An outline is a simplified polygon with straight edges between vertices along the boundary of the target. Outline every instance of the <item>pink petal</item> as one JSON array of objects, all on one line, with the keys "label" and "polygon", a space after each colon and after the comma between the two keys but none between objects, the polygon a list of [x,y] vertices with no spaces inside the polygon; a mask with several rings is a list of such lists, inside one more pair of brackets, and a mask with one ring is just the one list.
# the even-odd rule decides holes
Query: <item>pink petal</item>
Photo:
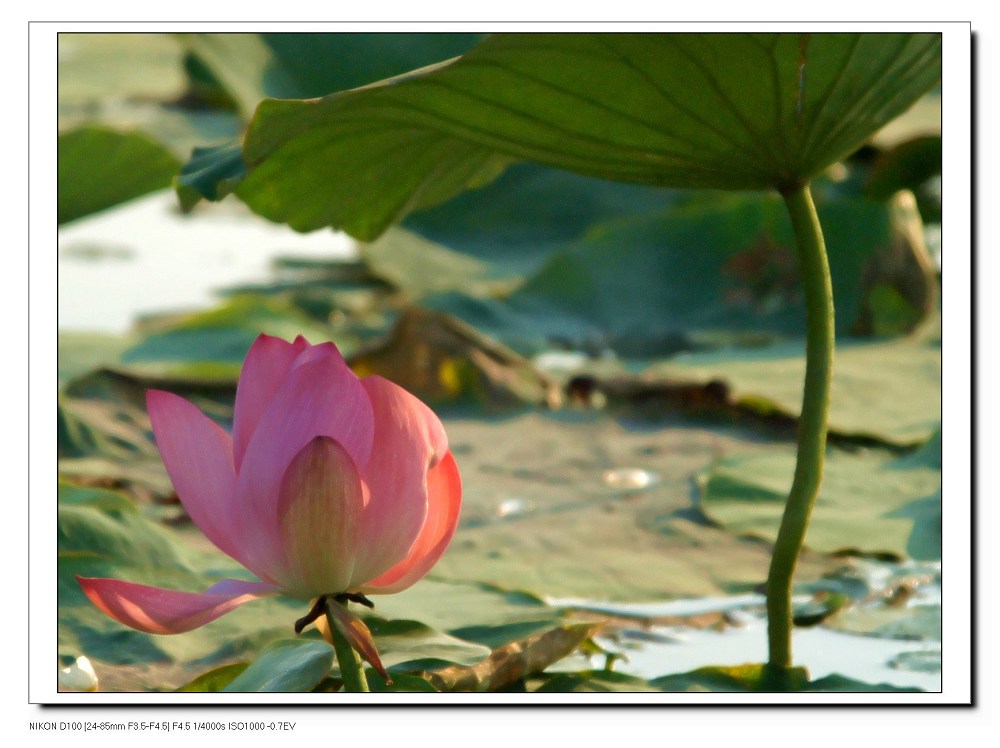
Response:
[{"label": "pink petal", "polygon": [[229,434],[199,411],[197,407],[179,396],[164,391],[150,390],[147,394],[147,407],[157,445],[170,478],[187,513],[207,537],[221,550],[246,566],[245,542],[236,499],[236,479],[233,467],[231,450],[232,446]]},{"label": "pink petal", "polygon": [[326,436],[335,440],[348,452],[358,467],[367,464],[372,446],[373,421],[371,404],[360,382],[347,366],[334,345],[329,343],[311,347],[298,356],[264,411],[250,440],[237,478],[237,491],[247,533],[248,550],[254,562],[253,570],[270,568],[274,564],[282,564],[284,556],[283,543],[277,527],[281,481],[294,456],[316,436]]},{"label": "pink petal", "polygon": [[452,455],[449,451],[434,469],[428,473],[428,489],[429,509],[427,519],[418,538],[404,560],[380,576],[360,585],[359,591],[364,593],[383,594],[398,592],[412,585],[424,576],[440,558],[450,543],[457,527],[461,505],[461,481],[457,465]]},{"label": "pink petal", "polygon": [[255,341],[248,352],[241,371],[236,393],[233,429],[233,452],[235,468],[238,472],[248,443],[267,405],[275,394],[297,355],[309,347],[308,341],[300,335],[293,344],[278,338],[262,334]]},{"label": "pink petal", "polygon": [[447,450],[447,440],[439,420],[430,409],[414,396],[400,387],[378,376],[372,376],[361,381],[373,405],[375,428],[372,453],[363,475],[370,494],[363,518],[364,537],[354,577],[355,583],[364,582],[386,571],[404,558],[423,527],[427,514],[427,471]]},{"label": "pink petal", "polygon": [[293,459],[282,481],[278,511],[279,531],[285,552],[286,565],[278,577],[285,588],[302,597],[311,597],[345,591],[351,578],[360,535],[360,520],[364,504],[362,481],[353,460],[342,446],[329,437],[319,436],[310,441]]},{"label": "pink petal", "polygon": [[234,580],[223,580],[202,593],[185,592],[165,589],[113,579],[77,577],[82,589],[95,606],[110,617],[137,630],[154,634],[173,634],[186,632],[199,627],[252,600],[280,592],[279,588],[265,583]]}]

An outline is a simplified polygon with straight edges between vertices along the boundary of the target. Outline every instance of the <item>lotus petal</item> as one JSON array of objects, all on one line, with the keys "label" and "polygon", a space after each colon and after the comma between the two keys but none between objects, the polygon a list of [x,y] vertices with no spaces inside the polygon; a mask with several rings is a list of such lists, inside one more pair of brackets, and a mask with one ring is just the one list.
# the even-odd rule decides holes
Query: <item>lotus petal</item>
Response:
[{"label": "lotus petal", "polygon": [[461,481],[457,465],[452,454],[448,452],[438,465],[428,473],[428,516],[419,536],[404,560],[378,577],[360,586],[360,591],[364,593],[379,594],[395,593],[407,588],[423,577],[441,557],[451,541],[457,527],[461,505]]},{"label": "lotus petal", "polygon": [[243,528],[236,498],[236,480],[232,459],[232,442],[228,433],[208,418],[195,406],[186,400],[169,392],[150,390],[147,394],[147,406],[157,446],[175,489],[189,516],[208,538],[221,550],[253,571],[259,571],[248,564]]},{"label": "lotus petal", "polygon": [[255,341],[248,352],[240,374],[235,401],[233,428],[233,450],[234,464],[238,472],[248,444],[267,405],[273,397],[298,354],[309,348],[309,342],[300,335],[293,344],[278,338],[261,334]]},{"label": "lotus petal", "polygon": [[386,571],[404,558],[418,536],[427,516],[427,473],[429,466],[447,452],[447,440],[439,420],[421,401],[400,387],[378,376],[372,376],[361,381],[372,403],[375,427],[372,453],[363,477],[370,495],[364,511],[362,553],[355,568],[354,583],[362,583]]},{"label": "lotus petal", "polygon": [[361,519],[364,503],[362,481],[352,458],[339,443],[329,437],[318,436],[308,443],[293,459],[281,483],[278,517],[279,532],[286,554],[285,568],[279,577],[283,587],[304,598],[346,590],[353,571],[359,543]]},{"label": "lotus petal", "polygon": [[202,593],[177,591],[112,579],[76,577],[82,588],[93,604],[109,616],[130,627],[150,634],[173,634],[186,632],[199,627],[252,600],[279,593],[279,588],[267,583],[232,580],[223,580]]},{"label": "lotus petal", "polygon": [[270,569],[275,563],[282,564],[285,554],[281,535],[278,531],[278,506],[282,479],[293,458],[316,436],[327,436],[337,441],[351,456],[359,469],[369,461],[374,427],[371,404],[360,382],[347,366],[333,344],[321,344],[313,347],[298,356],[262,415],[246,451],[237,482],[240,507],[247,530],[248,551],[256,568]]}]

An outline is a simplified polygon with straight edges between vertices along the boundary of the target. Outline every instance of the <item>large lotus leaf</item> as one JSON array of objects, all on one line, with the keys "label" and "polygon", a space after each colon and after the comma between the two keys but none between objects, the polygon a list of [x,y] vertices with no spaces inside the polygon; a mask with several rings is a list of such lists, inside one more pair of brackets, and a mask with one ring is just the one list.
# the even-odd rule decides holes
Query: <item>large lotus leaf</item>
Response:
[{"label": "large lotus leaf", "polygon": [[413,211],[442,202],[461,191],[491,181],[510,160],[528,160],[613,180],[663,186],[744,189],[786,188],[807,180],[850,151],[904,110],[940,78],[940,38],[933,34],[498,34],[457,59],[359,89],[307,101],[265,100],[257,109],[243,147],[250,173],[236,192],[259,213],[303,231],[331,225],[368,240]]},{"label": "large lotus leaf", "polygon": [[[940,468],[933,465],[899,461],[874,454],[830,452],[825,461],[823,482],[813,512],[805,543],[812,549],[831,553],[844,551],[889,554],[926,560],[940,553]],[[773,448],[760,453],[728,457],[710,468],[703,477],[702,507],[708,515],[734,533],[754,535],[773,540],[780,522],[795,466],[795,450],[790,446]]]},{"label": "large lotus leaf", "polygon": [[168,149],[139,132],[121,132],[95,127],[85,127],[61,134],[58,139],[58,166],[57,221],[62,224],[146,194],[169,186],[181,163]]},{"label": "large lotus leaf", "polygon": [[479,189],[462,193],[447,203],[412,214],[403,225],[432,241],[478,258],[496,261],[499,270],[522,274],[537,270],[539,263],[554,252],[570,249],[568,243],[583,239],[593,228],[618,219],[639,219],[660,212],[687,194],[681,192],[610,181],[527,163],[518,163],[509,167],[494,181]]},{"label": "large lotus leaf", "polygon": [[[934,335],[916,335],[889,341],[841,343],[836,349],[830,408],[830,427],[842,433],[901,444],[916,445],[932,437],[940,421],[941,395],[941,351],[939,339]],[[805,363],[803,343],[782,343],[761,348],[731,349],[686,354],[648,368],[646,376],[663,376],[686,380],[723,380],[730,386],[736,399],[744,404],[764,411],[775,410],[797,416],[800,411]]]},{"label": "large lotus leaf", "polygon": [[[500,420],[447,419],[449,442],[461,469],[463,481],[463,512],[456,538],[433,571],[436,580],[471,583],[487,582],[555,598],[571,597],[592,600],[646,601],[746,592],[765,581],[770,547],[708,525],[692,508],[692,475],[703,469],[714,453],[752,452],[764,448],[720,430],[629,426],[602,416],[545,415],[534,413]],[[817,577],[834,562],[806,552],[799,567],[803,580]],[[546,617],[546,608],[527,609],[514,620],[528,621]],[[463,626],[504,623],[484,616]],[[395,605],[397,595],[378,605]],[[431,624],[423,612],[416,616]]]}]

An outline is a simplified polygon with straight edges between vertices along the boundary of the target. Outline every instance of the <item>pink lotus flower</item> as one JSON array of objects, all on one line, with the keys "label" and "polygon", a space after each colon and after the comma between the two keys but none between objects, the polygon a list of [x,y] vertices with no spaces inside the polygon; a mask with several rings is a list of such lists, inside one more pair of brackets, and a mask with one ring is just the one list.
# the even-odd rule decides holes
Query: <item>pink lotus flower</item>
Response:
[{"label": "pink lotus flower", "polygon": [[441,556],[455,532],[461,504],[460,476],[439,419],[420,400],[380,376],[356,377],[332,342],[312,346],[301,336],[292,343],[261,334],[248,352],[238,383],[232,436],[179,396],[153,389],[146,398],[155,438],[170,477],[189,516],[218,548],[253,572],[261,581],[223,580],[203,592],[182,592],[112,579],[78,578],[84,592],[100,610],[129,627],[155,634],[175,634],[195,629],[247,602],[266,595],[281,594],[306,599],[341,593],[380,594],[402,591],[423,577]]}]

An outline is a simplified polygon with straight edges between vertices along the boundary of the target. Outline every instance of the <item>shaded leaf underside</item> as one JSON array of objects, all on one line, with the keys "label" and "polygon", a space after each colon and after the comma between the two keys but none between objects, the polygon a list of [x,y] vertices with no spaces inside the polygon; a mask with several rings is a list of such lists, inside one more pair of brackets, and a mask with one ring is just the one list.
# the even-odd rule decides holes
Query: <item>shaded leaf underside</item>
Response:
[{"label": "shaded leaf underside", "polygon": [[260,213],[304,231],[331,225],[368,240],[413,210],[430,206],[492,179],[511,160],[528,160],[613,180],[660,186],[735,189],[783,188],[804,181],[841,157],[906,108],[938,78],[940,45],[937,35],[825,34],[502,34],[491,37],[458,59],[359,89],[309,101],[265,100],[258,108],[245,140],[244,155],[251,172],[237,193]]}]

